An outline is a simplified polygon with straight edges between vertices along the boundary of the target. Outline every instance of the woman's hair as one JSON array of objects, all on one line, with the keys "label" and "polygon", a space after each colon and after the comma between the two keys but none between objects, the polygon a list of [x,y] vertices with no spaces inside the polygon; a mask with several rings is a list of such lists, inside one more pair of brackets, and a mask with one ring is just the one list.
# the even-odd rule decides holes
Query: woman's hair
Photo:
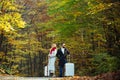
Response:
[{"label": "woman's hair", "polygon": [[56,44],[54,42],[51,47],[56,47]]}]

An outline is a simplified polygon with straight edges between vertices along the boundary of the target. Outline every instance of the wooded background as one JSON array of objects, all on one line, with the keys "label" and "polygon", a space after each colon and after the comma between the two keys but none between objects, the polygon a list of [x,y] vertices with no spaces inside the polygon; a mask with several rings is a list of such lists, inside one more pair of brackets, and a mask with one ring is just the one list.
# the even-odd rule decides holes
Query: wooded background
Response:
[{"label": "wooded background", "polygon": [[[75,65],[75,75],[79,75],[82,76],[87,75],[92,76],[97,75],[103,73],[115,71],[120,70],[120,1],[118,0],[0,0],[0,70],[4,71],[4,73],[15,75],[24,76],[44,76],[44,66],[47,65],[47,56],[49,52],[50,47],[52,43],[56,43],[59,49],[61,43],[66,43],[66,46],[70,52],[71,56],[71,60]],[[56,62],[56,67],[57,65],[57,60]],[[57,66],[56,69],[58,69]],[[58,71],[55,72],[58,73]]]}]

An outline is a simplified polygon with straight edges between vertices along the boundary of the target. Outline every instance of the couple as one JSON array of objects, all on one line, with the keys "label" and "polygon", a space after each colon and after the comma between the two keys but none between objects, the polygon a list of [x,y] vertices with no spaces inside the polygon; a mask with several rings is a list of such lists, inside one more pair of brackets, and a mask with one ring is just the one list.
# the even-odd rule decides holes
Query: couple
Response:
[{"label": "couple", "polygon": [[48,61],[49,70],[49,74],[53,74],[51,75],[55,76],[55,64],[56,56],[59,60],[59,77],[62,77],[63,75],[64,70],[64,66],[67,61],[67,57],[66,59],[67,55],[69,55],[70,54],[68,50],[65,48],[65,44],[64,43],[60,46],[62,47],[57,50],[57,48],[56,44],[52,44],[48,57],[49,57],[49,63]]}]

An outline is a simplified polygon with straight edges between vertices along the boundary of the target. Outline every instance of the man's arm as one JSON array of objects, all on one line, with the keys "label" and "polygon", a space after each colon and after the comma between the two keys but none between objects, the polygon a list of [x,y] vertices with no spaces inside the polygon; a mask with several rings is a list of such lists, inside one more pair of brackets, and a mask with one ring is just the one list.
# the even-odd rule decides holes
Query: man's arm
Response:
[{"label": "man's arm", "polygon": [[68,55],[70,55],[70,52],[66,49]]},{"label": "man's arm", "polygon": [[56,56],[57,57],[60,59],[59,50],[58,48]]}]

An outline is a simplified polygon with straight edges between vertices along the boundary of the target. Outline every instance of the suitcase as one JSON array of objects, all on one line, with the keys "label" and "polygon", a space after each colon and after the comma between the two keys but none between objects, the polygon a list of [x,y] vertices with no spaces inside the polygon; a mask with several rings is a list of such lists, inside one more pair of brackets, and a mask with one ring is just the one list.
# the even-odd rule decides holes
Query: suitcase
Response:
[{"label": "suitcase", "polygon": [[70,58],[71,60],[70,55],[68,55],[68,63],[65,64],[65,74],[63,75],[68,76],[74,76],[74,63],[71,63],[70,60]]},{"label": "suitcase", "polygon": [[65,76],[74,76],[74,63],[66,63],[65,66]]},{"label": "suitcase", "polygon": [[48,65],[44,67],[44,76],[48,77],[49,75],[49,70]]}]

